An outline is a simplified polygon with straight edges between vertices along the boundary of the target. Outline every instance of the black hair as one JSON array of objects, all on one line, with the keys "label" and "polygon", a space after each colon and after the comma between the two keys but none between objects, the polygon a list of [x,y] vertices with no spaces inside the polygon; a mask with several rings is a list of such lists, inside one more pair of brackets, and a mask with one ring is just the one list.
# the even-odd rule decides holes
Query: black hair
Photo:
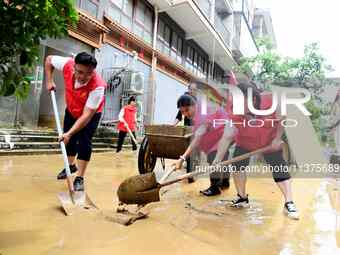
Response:
[{"label": "black hair", "polygon": [[128,101],[128,105],[129,104],[132,102],[136,102],[136,100],[135,96],[131,96]]},{"label": "black hair", "polygon": [[178,99],[177,104],[177,108],[189,106],[194,106],[196,104],[196,100],[191,96],[189,94],[185,94],[183,95]]},{"label": "black hair", "polygon": [[253,93],[253,97],[255,97],[255,102],[254,107],[257,109],[259,109],[261,104],[261,98],[260,93],[261,95],[261,90],[257,88],[256,84],[252,82],[242,82],[237,85],[237,86],[242,92],[246,97],[248,94],[248,88],[251,88]]},{"label": "black hair", "polygon": [[87,66],[89,66],[93,68],[96,68],[97,64],[97,62],[94,56],[85,52],[80,52],[82,53],[77,54],[75,58],[75,63],[77,64],[81,64]]}]

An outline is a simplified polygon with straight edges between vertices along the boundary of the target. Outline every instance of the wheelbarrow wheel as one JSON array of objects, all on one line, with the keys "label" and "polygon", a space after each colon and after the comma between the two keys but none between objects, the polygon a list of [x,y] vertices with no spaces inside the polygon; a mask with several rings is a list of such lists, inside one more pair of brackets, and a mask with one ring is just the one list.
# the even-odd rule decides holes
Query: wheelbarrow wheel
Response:
[{"label": "wheelbarrow wheel", "polygon": [[154,170],[156,163],[157,157],[155,157],[150,149],[150,145],[149,147],[147,136],[146,138],[145,136],[141,144],[138,155],[138,169],[140,174],[144,174],[150,172],[151,172]]}]

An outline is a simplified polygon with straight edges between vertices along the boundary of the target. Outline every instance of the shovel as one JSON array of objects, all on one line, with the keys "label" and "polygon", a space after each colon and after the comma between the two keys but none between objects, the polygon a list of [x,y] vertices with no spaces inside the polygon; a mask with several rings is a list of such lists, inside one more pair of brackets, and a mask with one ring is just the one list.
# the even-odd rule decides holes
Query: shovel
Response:
[{"label": "shovel", "polygon": [[[205,172],[197,171],[193,171],[195,172],[188,173],[178,177],[172,180],[163,182],[157,182],[156,177],[154,172],[146,174],[134,176],[127,179],[121,183],[118,189],[117,194],[120,202],[127,204],[133,204],[144,205],[149,203],[154,202],[160,201],[160,197],[159,192],[161,188],[198,175],[205,174]],[[226,161],[220,163],[218,166],[223,166],[231,164],[248,158],[252,156],[266,151],[272,147],[267,145],[266,147],[250,152]]]},{"label": "shovel", "polygon": [[131,138],[135,144],[137,147],[138,145],[138,143],[136,139],[128,125],[124,119],[124,125],[126,128]]},{"label": "shovel", "polygon": [[[61,149],[65,167],[67,177],[66,178],[67,185],[68,189],[68,192],[62,192],[58,193],[58,198],[60,201],[63,209],[66,215],[71,215],[78,209],[89,209],[94,208],[98,209],[92,201],[85,192],[81,191],[74,192],[73,187],[72,178],[70,170],[67,156],[66,147],[63,141],[61,141],[60,144]],[[50,93],[51,93],[51,97],[55,118],[58,135],[62,136],[63,133],[61,127],[60,121],[59,114],[56,101],[55,92],[53,89]]]}]

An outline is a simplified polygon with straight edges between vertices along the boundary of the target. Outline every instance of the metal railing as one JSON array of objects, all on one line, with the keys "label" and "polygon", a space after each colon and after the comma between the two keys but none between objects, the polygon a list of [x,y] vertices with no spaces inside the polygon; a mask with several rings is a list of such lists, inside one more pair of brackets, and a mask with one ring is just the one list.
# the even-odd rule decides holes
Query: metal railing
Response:
[{"label": "metal railing", "polygon": [[222,19],[217,15],[215,15],[215,20],[214,24],[215,30],[219,33],[227,47],[230,48],[231,48],[231,40],[232,34],[228,29],[223,23]]},{"label": "metal railing", "polygon": [[206,17],[209,21],[210,20],[211,12],[211,8],[213,8],[212,4],[211,4],[210,0],[194,0],[194,1],[202,12]]},{"label": "metal railing", "polygon": [[215,30],[219,33],[223,40],[226,46],[229,48],[231,47],[231,40],[232,34],[226,26],[224,25],[222,20],[219,15],[215,12],[214,13],[214,20],[211,20],[212,11],[213,5],[212,5],[210,0],[194,0],[194,1],[197,5],[201,11],[212,24]]}]

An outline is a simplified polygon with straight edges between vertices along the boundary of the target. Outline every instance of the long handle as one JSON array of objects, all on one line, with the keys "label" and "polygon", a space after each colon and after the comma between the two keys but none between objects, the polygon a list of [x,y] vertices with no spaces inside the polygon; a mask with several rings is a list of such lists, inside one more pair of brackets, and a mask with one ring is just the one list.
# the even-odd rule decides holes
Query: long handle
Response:
[{"label": "long handle", "polygon": [[[66,149],[66,147],[63,141],[61,141],[60,144],[61,149],[65,167],[67,178],[66,177],[68,188],[71,194],[73,191],[73,186],[71,178],[71,173],[69,165],[68,160]],[[56,99],[55,92],[53,89],[51,92],[50,90],[54,114],[57,129],[59,137],[62,136],[63,132],[61,126],[57,104]]]},{"label": "long handle", "polygon": [[[231,164],[248,158],[252,156],[266,151],[272,147],[270,145],[263,148],[244,154],[236,157],[229,160],[224,161],[218,164],[219,166],[223,166]],[[159,187],[163,187],[183,180],[188,178],[193,177],[197,175],[203,174],[205,172],[197,171],[193,171],[195,172],[188,173],[178,177],[176,179],[168,181],[168,182],[161,183],[160,182]]]},{"label": "long handle", "polygon": [[[125,124],[126,129],[127,129],[129,134],[131,138],[134,142],[136,145],[137,147],[138,143],[131,130],[128,125],[129,124]],[[126,123],[125,121],[124,123]]]},{"label": "long handle", "polygon": [[172,168],[166,172],[162,177],[159,182],[159,184],[161,184],[162,186],[163,181],[164,183],[166,179],[176,170],[176,166],[172,166],[174,167],[170,167]]}]

